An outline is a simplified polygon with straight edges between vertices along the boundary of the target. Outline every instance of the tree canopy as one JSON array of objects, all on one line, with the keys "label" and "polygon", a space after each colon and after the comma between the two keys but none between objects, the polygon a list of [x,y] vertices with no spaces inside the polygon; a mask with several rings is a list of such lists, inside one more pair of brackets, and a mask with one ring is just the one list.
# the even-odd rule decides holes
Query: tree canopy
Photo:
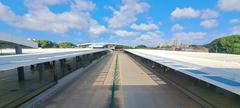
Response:
[{"label": "tree canopy", "polygon": [[58,44],[60,48],[72,48],[76,47],[76,45],[72,43],[68,42],[63,42]]},{"label": "tree canopy", "polygon": [[131,46],[123,45],[116,45],[115,49],[132,49],[132,47]]},{"label": "tree canopy", "polygon": [[76,47],[76,45],[70,42],[62,42],[58,44],[54,42],[47,40],[36,40],[38,41],[34,41],[38,43],[38,47],[45,48],[72,48]]},{"label": "tree canopy", "polygon": [[45,48],[58,48],[58,45],[55,43],[51,41],[47,40],[37,40],[36,42],[38,43],[38,47]]},{"label": "tree canopy", "polygon": [[134,48],[138,48],[140,49],[143,48],[141,49],[149,48],[145,45],[138,45]]},{"label": "tree canopy", "polygon": [[240,35],[234,35],[232,36],[223,37],[218,39],[217,39],[206,45],[205,45],[208,49],[209,47],[209,52],[223,53],[234,54],[240,54]]}]

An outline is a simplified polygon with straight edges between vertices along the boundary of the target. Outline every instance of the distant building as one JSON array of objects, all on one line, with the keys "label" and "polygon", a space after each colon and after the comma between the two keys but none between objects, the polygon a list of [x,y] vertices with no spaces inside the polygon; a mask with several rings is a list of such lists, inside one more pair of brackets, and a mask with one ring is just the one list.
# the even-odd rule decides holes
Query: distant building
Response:
[{"label": "distant building", "polygon": [[112,43],[85,43],[83,44],[79,44],[78,47],[81,48],[86,48],[99,49],[110,49],[114,50],[116,45],[118,44]]}]

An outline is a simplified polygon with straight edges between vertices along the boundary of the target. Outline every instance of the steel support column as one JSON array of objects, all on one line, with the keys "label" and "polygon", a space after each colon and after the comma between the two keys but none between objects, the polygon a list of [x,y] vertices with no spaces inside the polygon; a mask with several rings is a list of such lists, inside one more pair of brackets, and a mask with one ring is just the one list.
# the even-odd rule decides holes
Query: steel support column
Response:
[{"label": "steel support column", "polygon": [[21,82],[25,80],[24,75],[24,67],[19,67],[17,68],[18,76],[18,81]]},{"label": "steel support column", "polygon": [[[25,77],[24,79],[24,67],[19,67],[17,68],[18,76],[18,80],[19,82],[24,81]],[[18,54],[22,54],[22,50],[21,46],[15,46],[15,53]]]},{"label": "steel support column", "polygon": [[42,81],[43,79],[43,78],[44,64],[42,63],[38,64],[37,65],[39,76],[39,80]]},{"label": "steel support column", "polygon": [[65,73],[65,62],[66,60],[65,59],[61,59],[60,62],[61,70],[63,77]]},{"label": "steel support column", "polygon": [[18,54],[22,54],[22,47],[20,46],[15,46],[15,53]]}]

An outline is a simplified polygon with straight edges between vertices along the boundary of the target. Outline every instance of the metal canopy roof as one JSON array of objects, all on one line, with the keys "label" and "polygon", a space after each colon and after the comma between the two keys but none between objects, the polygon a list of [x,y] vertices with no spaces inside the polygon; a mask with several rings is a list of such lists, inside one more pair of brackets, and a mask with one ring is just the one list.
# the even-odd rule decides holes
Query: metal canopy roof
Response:
[{"label": "metal canopy roof", "polygon": [[86,43],[78,44],[78,46],[82,46],[93,45],[123,45],[125,44],[113,43],[105,43],[99,42],[101,43]]},{"label": "metal canopy roof", "polygon": [[40,63],[46,62],[68,58],[72,57],[79,56],[87,54],[91,54],[96,52],[107,51],[103,49],[99,50],[101,49],[97,50],[92,50],[74,51],[69,51],[53,53],[47,53],[29,54],[14,55],[4,56],[0,56],[0,71],[8,70],[13,69],[18,67],[27,66]]},{"label": "metal canopy roof", "polygon": [[154,50],[132,49],[128,49],[124,51],[126,51],[139,56],[156,62],[157,63],[161,64],[185,74],[206,82],[207,82],[216,86],[237,94],[240,95],[240,65],[239,61],[238,61],[240,57],[239,55],[219,54],[207,53],[185,52],[168,51]]},{"label": "metal canopy roof", "polygon": [[4,33],[0,33],[0,43],[1,47],[0,45],[1,48],[5,48],[14,47],[19,45],[21,46],[33,48],[37,48],[38,46],[38,44],[34,42],[24,39],[9,35]]}]

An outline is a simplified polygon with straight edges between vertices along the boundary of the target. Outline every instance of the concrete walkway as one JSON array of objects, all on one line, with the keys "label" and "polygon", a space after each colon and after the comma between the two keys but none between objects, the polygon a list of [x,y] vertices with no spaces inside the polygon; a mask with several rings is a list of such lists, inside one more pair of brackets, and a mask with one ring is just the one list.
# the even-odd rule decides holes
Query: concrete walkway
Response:
[{"label": "concrete walkway", "polygon": [[120,89],[122,94],[124,106],[126,108],[197,108],[201,107],[197,103],[190,99],[181,92],[177,90],[177,89],[166,83],[154,75],[150,73],[144,69],[144,70],[140,67],[127,55],[123,53],[119,53],[119,68],[121,79]]},{"label": "concrete walkway", "polygon": [[[116,91],[117,101],[116,103],[119,108],[198,108],[201,106],[186,96],[175,88],[160,79],[147,70],[136,64],[129,56],[125,54],[120,52],[118,55],[118,71],[119,89]],[[109,102],[110,102],[111,90],[110,88],[112,83],[113,69],[116,57],[114,53],[113,55],[107,57],[82,74],[81,76],[65,89],[60,93],[52,98],[44,107],[49,108],[108,108]]]},{"label": "concrete walkway", "polygon": [[64,90],[60,93],[52,98],[44,107],[47,108],[107,108],[109,104],[109,98],[111,95],[110,86],[108,85],[104,85],[104,83],[107,78],[108,73],[111,67],[111,66],[113,59],[114,59],[112,55],[109,55],[91,68],[85,72],[76,80]]}]

